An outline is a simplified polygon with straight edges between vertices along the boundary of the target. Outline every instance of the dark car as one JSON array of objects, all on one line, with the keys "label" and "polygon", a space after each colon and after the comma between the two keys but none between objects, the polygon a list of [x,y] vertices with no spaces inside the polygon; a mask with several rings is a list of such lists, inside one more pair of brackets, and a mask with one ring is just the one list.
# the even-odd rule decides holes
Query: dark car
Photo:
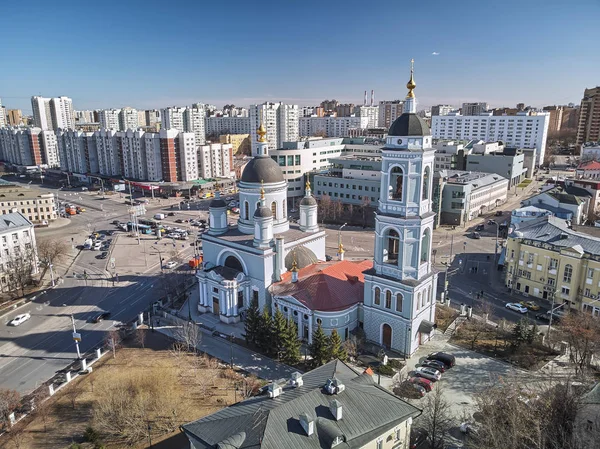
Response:
[{"label": "dark car", "polygon": [[114,225],[119,225],[120,223],[120,221],[118,220],[113,220],[112,223]]},{"label": "dark car", "polygon": [[180,219],[175,220],[176,223],[180,223],[179,224],[184,222],[184,220]]},{"label": "dark car", "polygon": [[436,352],[429,354],[427,358],[429,360],[436,360],[442,362],[448,368],[455,366],[455,356],[452,355],[447,353],[441,352]]},{"label": "dark car", "polygon": [[417,449],[423,445],[427,441],[428,437],[428,433],[426,430],[417,428],[415,427],[411,427],[410,438],[410,449]]},{"label": "dark car", "polygon": [[477,224],[476,231],[483,231],[485,228],[484,224],[479,224],[478,226]]},{"label": "dark car", "polygon": [[424,360],[420,365],[420,366],[429,367],[437,370],[441,372],[442,373],[444,373],[446,369],[446,365],[442,362],[437,360]]},{"label": "dark car", "polygon": [[480,239],[481,237],[479,233],[477,232],[472,232],[471,237],[471,238],[476,239]]},{"label": "dark car", "polygon": [[206,224],[207,222],[208,221],[204,219],[200,219],[199,222],[203,224]]},{"label": "dark car", "polygon": [[117,231],[113,230],[109,230],[108,232],[107,230],[107,235],[110,236],[111,236]]},{"label": "dark car", "polygon": [[97,256],[99,260],[100,259],[106,259],[108,256],[108,252],[105,251],[103,252],[99,255]]},{"label": "dark car", "polygon": [[333,259],[332,256],[328,255],[325,256],[326,260],[327,261],[331,261]]},{"label": "dark car", "polygon": [[503,212],[501,211],[496,211],[495,216],[502,216],[503,214]]},{"label": "dark car", "polygon": [[166,215],[169,216],[173,216],[176,214],[174,212],[170,212]]},{"label": "dark car", "polygon": [[106,236],[104,234],[100,234],[97,238],[97,240],[101,240],[100,241],[104,240]]},{"label": "dark car", "polygon": [[109,318],[110,318],[111,314],[110,312],[103,312],[93,317],[91,321],[94,323],[98,323]]},{"label": "dark car", "polygon": [[424,397],[427,393],[426,389],[422,386],[416,383],[406,381],[401,384],[395,387],[393,391],[395,395],[400,397],[414,399],[418,399]]}]

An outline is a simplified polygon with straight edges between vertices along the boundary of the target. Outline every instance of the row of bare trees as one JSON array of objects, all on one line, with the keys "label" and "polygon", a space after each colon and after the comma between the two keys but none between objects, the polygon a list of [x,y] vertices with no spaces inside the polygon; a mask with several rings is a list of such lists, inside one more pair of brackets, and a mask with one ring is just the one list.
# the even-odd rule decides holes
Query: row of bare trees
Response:
[{"label": "row of bare trees", "polygon": [[370,224],[371,218],[372,204],[369,196],[362,196],[361,205],[345,204],[339,199],[334,199],[326,194],[320,196],[319,203],[319,218],[324,221],[330,221],[337,222],[343,220],[366,226]]}]

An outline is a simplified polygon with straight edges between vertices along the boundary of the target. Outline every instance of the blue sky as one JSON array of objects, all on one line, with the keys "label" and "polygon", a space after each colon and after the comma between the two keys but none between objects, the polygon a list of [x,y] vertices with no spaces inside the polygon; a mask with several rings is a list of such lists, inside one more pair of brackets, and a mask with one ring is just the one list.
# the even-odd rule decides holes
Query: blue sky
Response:
[{"label": "blue sky", "polygon": [[308,106],[333,97],[343,102],[361,103],[364,90],[375,89],[376,100],[404,98],[411,57],[415,59],[416,94],[421,106],[442,103],[457,104],[468,101],[487,101],[494,106],[512,106],[518,102],[539,106],[580,101],[584,88],[600,85],[600,55],[598,48],[599,0],[424,1],[287,0],[271,1],[209,0],[181,1],[127,0],[98,2],[31,0],[25,3],[5,2],[0,7],[0,29],[4,39],[0,56],[0,97],[4,106],[31,112],[30,95],[72,96],[76,110],[129,106],[147,108],[203,103],[247,105],[264,101],[286,101]]}]

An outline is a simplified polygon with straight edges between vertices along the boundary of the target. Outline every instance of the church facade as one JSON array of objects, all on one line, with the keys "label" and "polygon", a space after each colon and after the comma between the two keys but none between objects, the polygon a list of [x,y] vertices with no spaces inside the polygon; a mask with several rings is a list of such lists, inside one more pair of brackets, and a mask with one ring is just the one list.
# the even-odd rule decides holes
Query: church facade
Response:
[{"label": "church facade", "polygon": [[431,264],[431,247],[434,217],[431,206],[434,154],[429,126],[416,114],[415,84],[412,69],[403,113],[390,127],[385,146],[381,149],[382,159],[381,186],[376,218],[374,256],[372,261],[352,262],[343,260],[343,246],[339,248],[340,261],[325,263],[325,232],[318,227],[318,206],[307,183],[306,194],[300,204],[300,222],[292,225],[287,218],[286,203],[287,186],[279,165],[269,157],[263,126],[259,130],[257,153],[244,170],[239,184],[240,198],[240,216],[237,226],[228,225],[226,203],[218,196],[211,202],[209,210],[210,231],[203,236],[204,265],[197,275],[200,292],[199,312],[217,314],[224,323],[239,322],[253,299],[257,300],[261,309],[266,306],[273,312],[277,307],[298,324],[299,337],[311,343],[313,330],[321,325],[327,334],[335,328],[344,340],[356,327],[363,327],[367,340],[410,357],[421,344],[429,340],[434,331],[437,275]]}]

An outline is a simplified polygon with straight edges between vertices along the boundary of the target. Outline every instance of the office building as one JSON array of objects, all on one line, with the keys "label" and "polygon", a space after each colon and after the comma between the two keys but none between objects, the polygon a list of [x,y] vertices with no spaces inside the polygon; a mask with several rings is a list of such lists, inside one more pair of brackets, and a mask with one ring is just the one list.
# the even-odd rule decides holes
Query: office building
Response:
[{"label": "office building", "polygon": [[219,136],[219,143],[224,144],[230,144],[232,147],[232,151],[233,155],[250,155],[251,151],[250,138],[250,134],[225,134]]},{"label": "office building", "polygon": [[378,127],[384,128],[387,130],[396,119],[402,114],[403,110],[403,100],[393,100],[391,101],[380,101],[378,109]]},{"label": "office building", "polygon": [[364,106],[359,106],[355,107],[355,116],[366,119],[366,128],[374,128],[378,126],[379,118],[379,107],[371,105],[372,106],[366,106],[362,105]]},{"label": "office building", "polygon": [[439,210],[434,210],[439,216],[439,223],[449,225],[464,225],[468,222],[497,208],[506,202],[507,198],[508,179],[498,175],[487,173],[452,170],[442,170],[434,174],[434,178],[439,178],[440,188]]},{"label": "office building", "polygon": [[330,138],[341,137],[346,137],[350,136],[350,130],[355,129],[364,129],[368,127],[369,117],[329,117],[302,117],[299,121],[299,133],[301,137],[326,137]]},{"label": "office building", "polygon": [[545,300],[547,309],[552,304],[560,310],[567,312],[573,310],[600,316],[600,304],[597,300],[600,296],[600,239],[571,229],[564,219],[552,216],[547,216],[517,224],[507,240],[506,247],[506,286],[516,293],[520,293],[529,299]]},{"label": "office building", "polygon": [[119,119],[120,109],[106,109],[96,111],[97,113],[100,129],[120,131]]},{"label": "office building", "polygon": [[0,291],[4,292],[8,292],[20,289],[27,275],[37,274],[39,270],[39,264],[38,260],[34,226],[23,214],[16,212],[3,215],[0,221]]},{"label": "office building", "polygon": [[600,86],[584,90],[584,95],[580,105],[577,131],[576,144],[580,146],[588,142],[596,142],[600,141]]},{"label": "office building", "polygon": [[436,105],[431,107],[431,116],[440,116],[447,115],[453,111],[454,107],[450,105],[445,105],[439,104],[441,105]]},{"label": "office building", "polygon": [[470,142],[462,141],[456,141],[434,140],[433,148],[435,149],[435,155],[434,168],[436,171],[443,170],[466,170],[466,156],[472,151],[472,145]]},{"label": "office building", "polygon": [[0,212],[1,217],[0,224],[3,222],[7,214],[16,213],[20,213],[32,223],[39,224],[57,219],[57,209],[55,201],[55,195],[51,192],[38,190],[35,186],[30,188],[10,183],[0,179]]},{"label": "office building", "polygon": [[492,144],[494,149],[491,151],[483,149],[478,149],[478,144],[475,144],[472,151],[466,157],[466,170],[469,171],[490,173],[494,173],[503,177],[509,180],[507,187],[508,189],[519,184],[526,177],[527,171],[524,165],[525,156],[522,151],[516,149],[502,148],[498,147],[498,142],[488,142],[479,145],[483,146]]},{"label": "office building", "polygon": [[35,126],[45,130],[51,129],[52,130],[74,128],[74,113],[72,101],[69,97],[64,97],[48,98],[37,96],[33,96],[31,100]]},{"label": "office building", "polygon": [[432,134],[435,139],[452,140],[482,140],[486,142],[503,141],[506,146],[521,148],[536,148],[536,166],[542,165],[544,159],[548,128],[549,113],[530,111],[517,113],[515,116],[495,116],[490,112],[475,116],[465,116],[454,112],[444,116],[432,116]]},{"label": "office building", "polygon": [[[488,103],[483,103],[463,103],[461,109],[461,114],[465,116],[479,115],[487,111],[488,111],[489,107]],[[437,114],[440,115],[445,115],[443,114]]]},{"label": "office building", "polygon": [[117,128],[121,131],[125,131],[129,129],[133,130],[137,130],[140,125],[138,113],[137,109],[126,107],[121,109],[118,115],[118,121],[119,127]]},{"label": "office building", "polygon": [[252,154],[255,155],[257,148],[257,131],[262,123],[267,132],[266,137],[269,144],[270,148],[280,148],[284,142],[291,141],[295,141],[299,139],[299,110],[297,105],[289,105],[282,103],[271,103],[267,102],[259,105],[252,105],[249,110],[250,122],[250,130],[252,150]]},{"label": "office building", "polygon": [[223,178],[235,178],[235,173],[233,161],[233,148],[231,144],[223,144],[218,143],[214,144],[201,145],[198,150],[198,172],[200,177],[204,179]]},{"label": "office building", "polygon": [[250,125],[250,117],[211,117],[205,117],[205,133],[207,137],[212,140],[217,140],[220,136],[229,134],[236,135],[250,135],[251,126]]}]

